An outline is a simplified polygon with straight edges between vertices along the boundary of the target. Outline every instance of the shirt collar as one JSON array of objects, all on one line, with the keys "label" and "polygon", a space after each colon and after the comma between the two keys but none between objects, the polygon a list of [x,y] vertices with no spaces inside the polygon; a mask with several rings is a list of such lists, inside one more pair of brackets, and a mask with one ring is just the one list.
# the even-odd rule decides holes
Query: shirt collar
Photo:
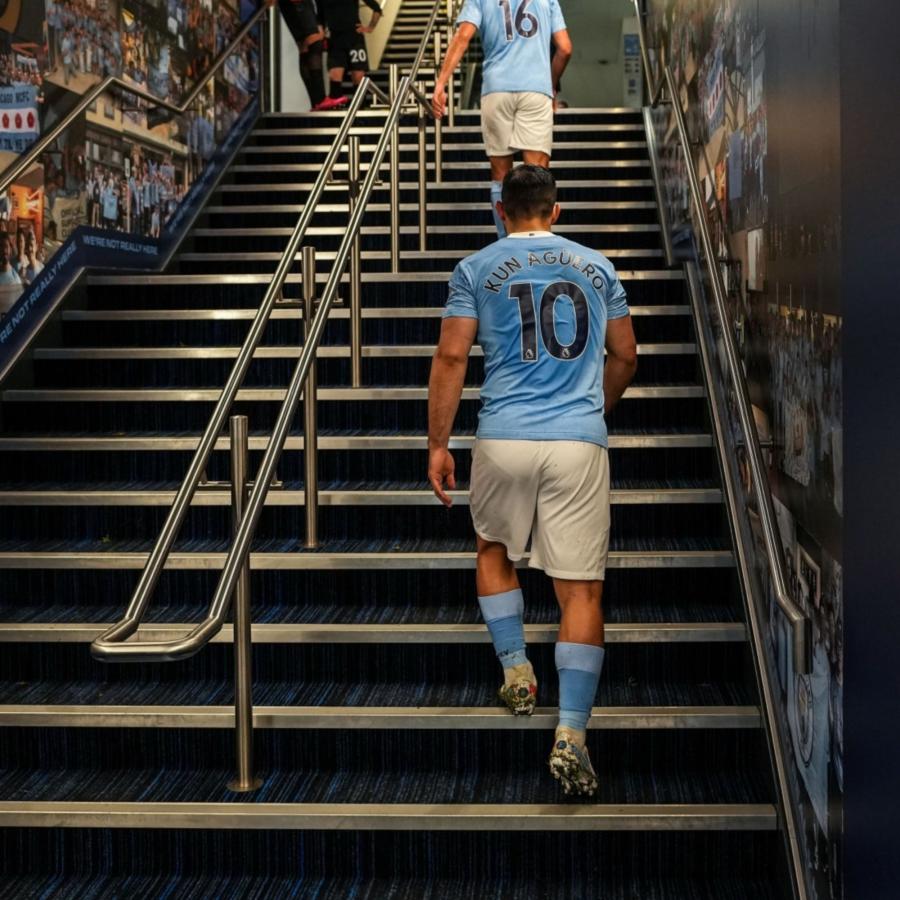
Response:
[{"label": "shirt collar", "polygon": [[549,231],[542,230],[538,231],[518,232],[506,235],[511,238],[521,239],[543,237],[552,237],[553,233]]}]

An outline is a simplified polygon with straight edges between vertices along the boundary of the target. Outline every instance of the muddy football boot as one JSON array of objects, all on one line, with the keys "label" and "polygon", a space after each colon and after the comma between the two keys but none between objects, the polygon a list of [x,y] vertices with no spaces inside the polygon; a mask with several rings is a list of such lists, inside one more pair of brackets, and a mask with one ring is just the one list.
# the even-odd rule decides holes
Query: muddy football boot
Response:
[{"label": "muddy football boot", "polygon": [[586,796],[593,796],[598,788],[598,780],[589,758],[586,747],[572,740],[572,735],[566,728],[558,728],[556,735],[555,742],[548,761],[550,771],[554,778],[559,781],[567,795]]},{"label": "muddy football boot", "polygon": [[536,704],[537,685],[533,670],[529,662],[506,670],[505,674],[506,682],[498,691],[499,698],[514,715],[532,715]]}]

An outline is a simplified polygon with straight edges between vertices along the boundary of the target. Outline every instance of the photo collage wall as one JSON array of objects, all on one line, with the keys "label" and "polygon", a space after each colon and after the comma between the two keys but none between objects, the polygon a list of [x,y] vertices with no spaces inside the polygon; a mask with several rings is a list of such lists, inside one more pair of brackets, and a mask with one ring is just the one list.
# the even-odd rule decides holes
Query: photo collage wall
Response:
[{"label": "photo collage wall", "polygon": [[[106,93],[45,152],[38,163],[0,195],[0,319],[55,252],[79,225],[148,238],[158,238],[209,158],[257,91],[260,52],[254,36],[248,36],[184,116],[174,116],[116,88]],[[178,103],[201,79],[258,5],[256,0],[8,0],[0,18],[0,171],[5,170],[46,130],[63,118],[83,93],[111,75],[169,102]]]},{"label": "photo collage wall", "polygon": [[[843,508],[842,449],[841,312],[839,290],[839,119],[837,5],[804,0],[787,6],[775,0],[650,0],[651,44],[672,68],[691,137],[700,142],[694,161],[729,298],[733,329],[741,352],[757,428],[764,450],[793,599],[813,621],[813,667],[809,676],[793,670],[790,633],[770,590],[769,643],[795,764],[791,774],[800,804],[801,843],[816,900],[842,897],[843,771],[843,612],[841,542]],[[665,109],[656,116],[664,141],[663,161],[667,214],[675,233],[689,224],[690,197],[673,115]],[[755,529],[762,557],[762,535]]]}]

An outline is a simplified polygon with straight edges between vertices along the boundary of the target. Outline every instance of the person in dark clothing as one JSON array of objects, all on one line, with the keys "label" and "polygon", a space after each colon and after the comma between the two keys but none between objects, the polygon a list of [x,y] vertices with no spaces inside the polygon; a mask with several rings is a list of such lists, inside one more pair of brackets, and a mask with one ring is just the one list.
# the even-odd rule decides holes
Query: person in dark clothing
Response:
[{"label": "person in dark clothing", "polygon": [[307,89],[313,110],[322,109],[325,96],[323,73],[324,32],[319,20],[319,13],[315,0],[266,0],[266,4],[271,7],[277,3],[280,11],[298,47],[300,75]]},{"label": "person in dark clothing", "polygon": [[373,31],[382,15],[382,10],[377,0],[363,0],[373,13],[368,25],[363,25],[359,18],[359,0],[320,0],[320,16],[329,33],[328,44],[328,54],[329,96],[325,102],[330,109],[346,105],[348,99],[343,92],[344,74],[349,70],[352,83],[358,86],[368,69],[368,59],[364,35]]}]

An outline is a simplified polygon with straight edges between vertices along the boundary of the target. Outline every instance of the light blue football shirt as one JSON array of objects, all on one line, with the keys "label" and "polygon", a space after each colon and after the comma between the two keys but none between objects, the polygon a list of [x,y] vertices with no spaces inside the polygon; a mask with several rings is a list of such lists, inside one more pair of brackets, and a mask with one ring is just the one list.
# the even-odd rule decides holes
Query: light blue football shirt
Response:
[{"label": "light blue football shirt", "polygon": [[625,292],[611,262],[601,253],[547,232],[504,238],[459,263],[451,276],[444,317],[478,318],[478,338],[486,360],[477,434],[479,438],[517,440],[576,440],[607,446],[607,430],[604,418],[603,371],[607,320],[629,315]]},{"label": "light blue football shirt", "polygon": [[497,92],[537,92],[553,97],[551,70],[551,36],[567,27],[558,0],[467,0],[456,22],[473,24],[479,30],[484,51],[482,95]]}]

